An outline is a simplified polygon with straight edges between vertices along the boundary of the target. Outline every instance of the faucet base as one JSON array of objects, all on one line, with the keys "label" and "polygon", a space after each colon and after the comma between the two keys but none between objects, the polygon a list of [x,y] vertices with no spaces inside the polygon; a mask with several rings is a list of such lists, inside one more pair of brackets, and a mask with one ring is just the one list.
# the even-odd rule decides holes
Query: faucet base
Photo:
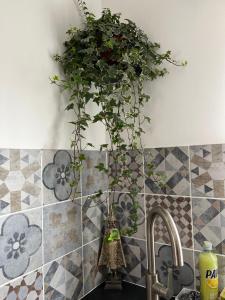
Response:
[{"label": "faucet base", "polygon": [[153,288],[154,284],[158,282],[157,274],[153,275],[148,272],[146,274],[146,288],[147,296],[147,300],[159,300],[159,295],[154,292]]}]

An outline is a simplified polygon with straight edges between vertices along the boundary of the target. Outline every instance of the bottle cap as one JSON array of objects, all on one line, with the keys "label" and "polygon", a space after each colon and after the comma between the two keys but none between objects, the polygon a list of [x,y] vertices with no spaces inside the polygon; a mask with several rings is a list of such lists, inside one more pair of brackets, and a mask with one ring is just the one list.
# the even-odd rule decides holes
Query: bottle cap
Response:
[{"label": "bottle cap", "polygon": [[206,251],[211,251],[212,249],[212,243],[208,241],[204,241],[203,244],[203,249]]}]

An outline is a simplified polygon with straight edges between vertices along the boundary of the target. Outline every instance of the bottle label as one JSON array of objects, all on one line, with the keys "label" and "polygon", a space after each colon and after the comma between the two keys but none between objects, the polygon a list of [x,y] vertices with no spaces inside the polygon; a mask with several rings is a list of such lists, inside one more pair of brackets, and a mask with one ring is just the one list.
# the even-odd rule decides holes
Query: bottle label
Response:
[{"label": "bottle label", "polygon": [[206,277],[205,275],[207,285],[211,288],[218,288],[218,270],[216,269],[212,269],[214,270],[206,270]]}]

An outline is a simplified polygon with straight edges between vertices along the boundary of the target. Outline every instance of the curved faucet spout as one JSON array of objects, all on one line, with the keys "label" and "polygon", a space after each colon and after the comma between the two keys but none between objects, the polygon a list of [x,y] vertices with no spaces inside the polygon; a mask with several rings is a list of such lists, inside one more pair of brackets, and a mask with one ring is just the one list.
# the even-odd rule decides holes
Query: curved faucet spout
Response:
[{"label": "curved faucet spout", "polygon": [[160,216],[165,224],[170,238],[174,266],[179,267],[183,266],[183,256],[181,244],[178,232],[176,226],[172,217],[168,211],[161,207],[157,206],[150,211],[147,220],[147,243],[148,265],[148,270],[146,278],[147,292],[147,300],[158,300],[160,295],[161,296],[169,300],[173,295],[173,288],[172,286],[173,282],[172,278],[173,274],[172,270],[169,270],[168,274],[168,283],[167,287],[163,287],[158,281],[156,270],[155,261],[154,233],[154,228],[156,217]]}]

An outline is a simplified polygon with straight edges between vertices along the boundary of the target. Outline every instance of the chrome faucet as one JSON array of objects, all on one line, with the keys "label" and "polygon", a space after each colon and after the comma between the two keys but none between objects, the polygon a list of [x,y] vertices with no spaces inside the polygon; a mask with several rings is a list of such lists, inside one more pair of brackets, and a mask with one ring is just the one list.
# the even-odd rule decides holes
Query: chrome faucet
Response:
[{"label": "chrome faucet", "polygon": [[167,287],[164,287],[158,280],[158,276],[156,271],[155,258],[154,235],[154,227],[155,221],[157,216],[160,216],[163,220],[167,228],[171,242],[173,262],[174,266],[179,267],[183,266],[183,256],[181,244],[178,232],[176,226],[172,217],[168,211],[161,207],[157,206],[150,211],[147,218],[147,244],[148,266],[148,270],[146,276],[147,300],[159,300],[159,296],[165,299],[171,299],[173,295],[173,272],[172,268],[168,268],[168,276]]}]

